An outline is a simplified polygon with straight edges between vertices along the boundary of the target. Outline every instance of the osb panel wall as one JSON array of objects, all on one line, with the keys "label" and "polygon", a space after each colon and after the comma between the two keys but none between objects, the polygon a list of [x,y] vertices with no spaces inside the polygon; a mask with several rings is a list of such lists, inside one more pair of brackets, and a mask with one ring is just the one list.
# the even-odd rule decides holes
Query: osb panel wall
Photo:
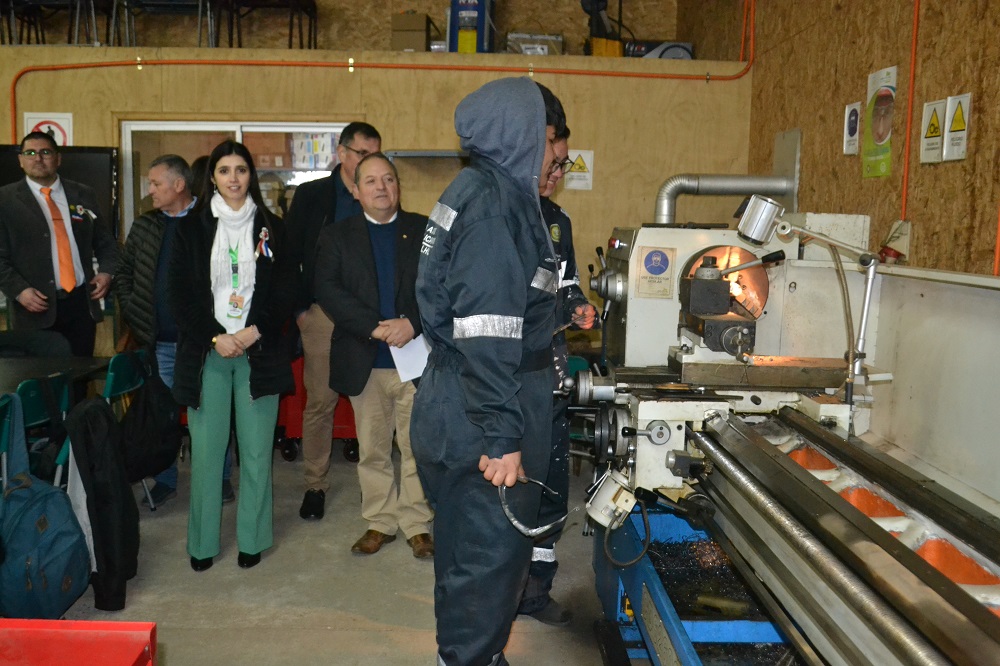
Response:
[{"label": "osb panel wall", "polygon": [[[121,120],[369,121],[383,133],[385,150],[456,150],[459,146],[453,127],[453,109],[466,94],[488,80],[507,75],[484,71],[429,71],[404,68],[411,64],[441,64],[439,54],[355,53],[360,61],[400,66],[405,69],[356,68],[352,74],[344,66],[348,54],[327,52],[167,49],[68,49],[64,47],[5,47],[15,57],[0,59],[0,81],[9,83],[20,68],[31,62],[37,66],[89,62],[131,62],[138,56],[145,60],[217,57],[217,65],[153,65],[29,73],[19,80],[16,99],[18,131],[23,111],[73,112],[75,142],[79,145],[119,145]],[[613,228],[651,222],[658,188],[671,175],[688,172],[746,173],[749,129],[750,77],[726,83],[537,73],[536,79],[552,88],[566,106],[572,131],[571,146],[594,151],[594,187],[592,191],[562,190],[554,197],[573,216],[577,253],[582,267],[594,260],[594,247],[605,244]],[[426,214],[459,167],[456,160],[401,159],[406,208]],[[740,64],[566,57],[563,65],[587,72],[599,67],[621,73],[702,75],[707,69],[720,76],[739,72]],[[677,204],[679,220],[717,221],[730,218],[736,202],[722,198],[682,197]],[[447,62],[457,65],[523,66],[523,55],[462,56],[449,55]],[[238,66],[225,62],[251,55],[260,61],[320,61],[339,64],[337,68]],[[0,124],[9,135],[10,105],[1,105]],[[48,92],[55,87],[61,92],[56,99]],[[706,130],[704,118],[711,118],[711,131]]]},{"label": "osb panel wall", "polygon": [[[825,0],[807,3],[791,0],[760,0],[757,4],[757,58],[754,73],[750,170],[759,170],[770,166],[773,137],[778,132],[797,127],[803,129],[802,176],[799,199],[802,210],[868,214],[872,219],[871,243],[876,248],[902,213],[902,182],[913,11],[913,2],[869,2],[865,0]],[[995,0],[971,0],[963,2],[921,4],[915,83],[911,157],[906,217],[914,223],[914,235],[909,259],[910,265],[977,273],[991,273],[997,232],[997,208],[1000,196],[997,174],[1000,151],[1000,116],[994,111],[1000,101],[1000,43],[996,38],[1000,24],[1000,3]],[[862,179],[860,157],[842,155],[842,132],[844,105],[865,99],[868,73],[894,65],[898,67],[898,88],[892,134],[893,161],[891,178]],[[969,92],[973,96],[967,159],[928,166],[919,164],[920,121],[923,103]]]},{"label": "osb panel wall", "polygon": [[741,32],[743,25],[743,7],[747,0],[715,0],[708,2],[701,0],[678,0],[677,13],[677,41],[693,43],[695,56],[700,59],[715,60],[740,60]]},{"label": "osb panel wall", "polygon": [[[433,22],[432,39],[445,40],[447,0],[369,0],[365,2],[350,2],[346,0],[318,0],[318,44],[321,49],[344,51],[390,50],[390,18],[392,14],[407,11],[426,13]],[[588,17],[578,0],[552,0],[541,7],[533,0],[504,0],[496,4],[494,21],[496,29],[495,49],[501,51],[505,49],[507,32],[525,32],[563,35],[566,54],[582,55],[584,42],[589,34]],[[624,3],[622,32],[628,37],[634,36],[639,39],[673,39],[676,31],[676,0],[632,0]],[[147,47],[171,46],[192,47],[198,45],[198,26],[196,16],[147,14],[137,16],[135,22],[138,44]],[[251,48],[285,48],[288,43],[288,11],[261,8],[252,12],[242,20],[243,46]],[[63,43],[66,38],[66,23],[62,17],[51,19],[47,37],[49,44]],[[229,42],[228,13],[222,13],[218,19],[219,42],[225,47]],[[100,41],[108,43],[104,35],[105,17],[99,19],[101,34]],[[207,45],[207,18],[203,23],[203,45]],[[608,12],[617,19],[617,4],[612,2]],[[298,31],[296,26],[293,43],[298,46]]]}]

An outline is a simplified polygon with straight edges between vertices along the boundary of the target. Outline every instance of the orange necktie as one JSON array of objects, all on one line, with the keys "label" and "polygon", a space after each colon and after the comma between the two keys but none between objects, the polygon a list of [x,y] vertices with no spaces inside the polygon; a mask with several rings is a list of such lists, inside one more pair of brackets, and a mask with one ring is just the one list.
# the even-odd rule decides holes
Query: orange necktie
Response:
[{"label": "orange necktie", "polygon": [[61,288],[67,292],[72,292],[76,286],[76,280],[69,237],[65,228],[64,220],[58,207],[51,197],[51,188],[43,187],[40,189],[48,205],[52,218],[57,246],[59,269],[59,280]]}]

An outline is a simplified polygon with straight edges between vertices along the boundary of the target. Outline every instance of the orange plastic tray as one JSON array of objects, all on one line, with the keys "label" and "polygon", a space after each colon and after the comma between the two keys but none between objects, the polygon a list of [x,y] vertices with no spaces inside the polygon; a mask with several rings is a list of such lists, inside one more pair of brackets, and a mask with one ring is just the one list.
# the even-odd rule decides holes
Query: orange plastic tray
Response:
[{"label": "orange plastic tray", "polygon": [[156,624],[149,622],[127,622],[0,619],[0,662],[6,666],[63,666],[68,663],[80,666],[154,666],[156,651]]}]

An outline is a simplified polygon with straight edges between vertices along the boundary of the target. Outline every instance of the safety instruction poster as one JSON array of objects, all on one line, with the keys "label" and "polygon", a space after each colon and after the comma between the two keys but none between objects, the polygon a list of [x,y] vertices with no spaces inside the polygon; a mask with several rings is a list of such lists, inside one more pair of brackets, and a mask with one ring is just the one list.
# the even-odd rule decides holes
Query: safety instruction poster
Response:
[{"label": "safety instruction poster", "polygon": [[638,296],[653,298],[672,298],[674,294],[674,279],[676,255],[676,248],[640,247],[638,257],[640,264],[638,268]]},{"label": "safety instruction poster", "polygon": [[593,186],[593,168],[594,152],[591,150],[576,150],[570,149],[568,152],[568,158],[573,162],[564,176],[565,189],[584,190],[592,190]]},{"label": "safety instruction poster", "polygon": [[862,158],[863,178],[879,178],[891,175],[891,163],[892,159],[891,140],[896,90],[897,68],[893,66],[870,74],[868,78],[868,90],[862,146]]}]

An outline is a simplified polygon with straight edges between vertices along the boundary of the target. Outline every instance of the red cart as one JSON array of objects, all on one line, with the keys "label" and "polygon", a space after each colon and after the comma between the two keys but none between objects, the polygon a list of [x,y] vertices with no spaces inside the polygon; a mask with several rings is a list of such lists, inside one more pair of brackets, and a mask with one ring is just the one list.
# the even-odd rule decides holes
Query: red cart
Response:
[{"label": "red cart", "polygon": [[[278,426],[278,433],[274,445],[281,450],[282,457],[288,461],[295,461],[301,444],[303,415],[306,398],[303,376],[304,363],[302,357],[298,357],[292,362],[292,367],[295,384],[295,392],[282,396],[279,403]],[[352,461],[357,462],[357,437],[353,412],[348,396],[341,395],[334,414],[333,439],[344,440],[344,457]]]}]

